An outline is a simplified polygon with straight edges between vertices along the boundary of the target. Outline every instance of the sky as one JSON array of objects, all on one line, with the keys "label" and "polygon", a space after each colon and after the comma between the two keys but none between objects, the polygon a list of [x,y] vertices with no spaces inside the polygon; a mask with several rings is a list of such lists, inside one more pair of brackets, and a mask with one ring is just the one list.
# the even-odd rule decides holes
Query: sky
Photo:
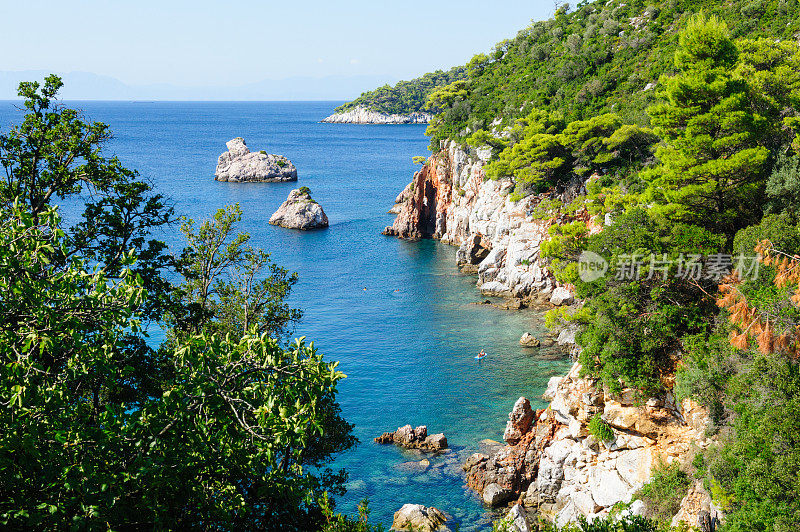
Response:
[{"label": "sky", "polygon": [[327,1],[181,0],[0,0],[0,71],[40,70],[64,73],[78,71],[113,77],[129,85],[168,84],[172,85],[230,87],[272,79],[296,77],[359,76],[363,78],[409,79],[433,70],[466,63],[475,53],[486,52],[497,42],[510,37],[533,21],[549,17],[555,8],[552,0],[456,1],[425,1],[413,0],[386,2],[378,0]]}]

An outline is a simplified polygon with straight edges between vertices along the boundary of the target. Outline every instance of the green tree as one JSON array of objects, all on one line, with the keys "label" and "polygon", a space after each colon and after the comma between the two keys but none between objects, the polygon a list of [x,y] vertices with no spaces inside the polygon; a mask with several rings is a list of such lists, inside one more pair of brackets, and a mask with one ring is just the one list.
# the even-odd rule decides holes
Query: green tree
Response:
[{"label": "green tree", "polygon": [[[288,343],[276,338],[300,315],[284,302],[296,277],[270,263],[265,253],[247,246],[248,235],[235,235],[238,207],[229,208],[195,232],[190,223],[185,226],[191,243],[176,265],[188,275],[176,298],[164,278],[172,261],[162,253],[166,246],[149,235],[151,230],[172,220],[171,209],[118,160],[103,158],[101,146],[110,137],[105,125],[84,123],[77,113],[54,103],[60,80],[51,76],[41,88],[35,83],[20,86],[29,111],[21,126],[0,137],[0,159],[7,173],[0,194],[0,403],[0,523],[12,529],[166,528],[317,530],[325,521],[322,505],[324,493],[342,494],[345,474],[324,468],[331,455],[353,445],[352,426],[342,419],[336,397],[337,384],[344,376],[301,339]],[[79,196],[90,191],[82,222],[67,228],[51,203],[60,197]],[[144,325],[165,313],[172,315],[170,340],[156,350],[150,347]]]},{"label": "green tree", "polygon": [[184,281],[178,288],[184,314],[174,317],[176,330],[190,333],[207,332],[240,336],[252,330],[278,338],[290,332],[289,328],[301,318],[302,312],[292,308],[285,302],[297,280],[297,275],[273,263],[265,251],[249,246],[250,234],[236,232],[236,226],[243,214],[237,204],[217,210],[212,220],[205,220],[196,229],[194,221],[187,219],[180,227],[188,243],[176,263]]},{"label": "green tree", "polygon": [[162,195],[154,193],[151,186],[126,167],[115,157],[109,159],[103,155],[102,148],[112,136],[108,126],[100,122],[86,123],[76,110],[66,108],[55,99],[63,84],[60,78],[51,74],[41,86],[38,82],[22,82],[18,91],[27,111],[22,123],[0,137],[0,161],[6,173],[0,181],[0,203],[8,207],[15,201],[25,204],[32,214],[43,212],[57,199],[80,198],[85,205],[81,220],[71,228],[63,228],[67,235],[64,257],[53,257],[65,263],[75,254],[97,263],[108,276],[115,277],[122,268],[122,257],[131,249],[135,250],[138,260],[132,269],[141,276],[151,296],[142,302],[147,319],[158,319],[168,306],[171,287],[163,273],[170,263],[165,244],[151,237],[152,230],[169,224],[173,219],[173,210]]},{"label": "green tree", "polygon": [[661,164],[647,174],[651,196],[658,204],[656,212],[668,219],[721,228],[731,238],[737,229],[758,218],[763,201],[763,191],[770,154],[767,146],[771,137],[771,123],[760,113],[750,106],[748,81],[734,74],[738,58],[738,51],[725,24],[714,17],[706,17],[701,14],[693,17],[680,33],[678,50],[675,55],[675,66],[680,73],[661,80],[666,101],[648,109],[656,133],[665,141],[655,152]]},{"label": "green tree", "polygon": [[171,352],[169,373],[159,384],[159,392],[129,400],[131,366],[127,362],[126,335],[140,331],[140,318],[135,312],[146,293],[139,278],[129,269],[136,257],[126,253],[119,279],[111,280],[100,270],[89,271],[85,260],[74,258],[66,267],[50,259],[65,252],[65,238],[51,207],[33,215],[18,203],[4,212],[0,232],[0,352],[5,363],[0,366],[0,400],[5,406],[0,412],[0,519],[7,527],[52,529],[118,527],[306,529],[320,511],[314,507],[320,482],[302,467],[304,449],[311,439],[322,435],[321,413],[325,397],[335,395],[336,383],[344,376],[301,340],[284,349],[265,335],[246,335],[238,339],[205,334],[188,337]]}]

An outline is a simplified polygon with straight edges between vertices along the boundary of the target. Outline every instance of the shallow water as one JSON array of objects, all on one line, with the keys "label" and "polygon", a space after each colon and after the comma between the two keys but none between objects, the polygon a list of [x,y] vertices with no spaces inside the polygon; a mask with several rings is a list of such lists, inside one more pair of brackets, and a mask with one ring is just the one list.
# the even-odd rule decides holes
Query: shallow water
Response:
[{"label": "shallow water", "polygon": [[[372,520],[390,526],[393,513],[407,502],[434,505],[452,515],[464,531],[487,526],[487,515],[477,496],[466,490],[460,463],[485,438],[500,440],[509,409],[520,395],[525,395],[539,408],[545,404],[538,400],[550,376],[563,373],[569,363],[548,358],[546,349],[522,349],[517,342],[523,331],[544,335],[542,317],[534,311],[506,311],[474,303],[482,300],[472,277],[460,274],[455,267],[455,248],[431,241],[411,243],[379,235],[393,220],[386,212],[414,172],[411,156],[426,154],[425,126],[367,126],[318,123],[337,103],[162,103],[82,102],[69,104],[84,110],[87,118],[109,123],[115,136],[106,150],[153,182],[158,190],[172,199],[179,213],[200,220],[226,204],[239,202],[245,214],[241,229],[251,233],[253,244],[271,252],[273,260],[301,275],[290,301],[306,313],[295,334],[308,336],[328,359],[341,361],[340,368],[349,376],[341,383],[339,398],[345,418],[354,424],[360,445],[337,458],[334,467],[346,467],[350,474],[349,492],[338,500],[338,510],[354,512],[359,499],[369,497]],[[284,184],[229,184],[212,180],[217,157],[225,148],[225,142],[236,136],[243,136],[251,149],[287,155],[298,168],[299,182]],[[454,453],[432,459],[432,467],[422,474],[402,464],[422,457],[393,447],[374,444],[371,438],[405,424],[426,424],[431,432],[445,432]],[[269,226],[267,220],[294,187],[307,185],[330,219],[329,230],[300,232]],[[0,102],[0,130],[7,131],[10,122],[19,122],[21,114],[11,102]],[[181,245],[176,228],[162,236],[175,247]],[[490,355],[480,362],[473,358],[483,347]]]}]

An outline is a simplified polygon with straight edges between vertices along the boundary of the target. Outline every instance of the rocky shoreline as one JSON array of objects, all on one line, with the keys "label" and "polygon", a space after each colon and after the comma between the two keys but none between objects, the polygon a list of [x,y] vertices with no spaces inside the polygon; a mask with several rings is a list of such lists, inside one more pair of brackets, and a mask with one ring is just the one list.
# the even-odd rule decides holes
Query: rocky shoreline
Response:
[{"label": "rocky shoreline", "polygon": [[[677,402],[671,393],[641,402],[629,388],[615,397],[596,380],[582,377],[576,361],[566,376],[552,378],[543,397],[551,402],[547,409],[534,411],[526,398],[520,397],[510,414],[504,437],[506,443],[472,454],[463,465],[469,487],[479,493],[489,507],[511,506],[508,518],[510,530],[522,532],[540,516],[563,525],[580,517],[606,516],[619,503],[627,505],[629,513],[648,514],[642,502],[633,500],[636,492],[649,481],[656,464],[689,461],[693,449],[705,448],[712,442],[704,436],[709,413],[691,400]],[[492,153],[487,149],[466,151],[450,140],[438,154],[432,156],[397,197],[392,212],[398,216],[382,234],[411,240],[431,238],[459,247],[456,260],[462,271],[477,274],[477,286],[484,294],[509,298],[508,308],[519,308],[533,304],[570,305],[575,302],[569,286],[560,286],[540,258],[540,246],[548,237],[548,228],[561,220],[535,217],[532,213],[542,198],[531,196],[513,202],[510,196],[515,184],[509,179],[487,180],[482,169]],[[722,516],[700,484],[691,486],[673,522],[683,521],[706,532]],[[569,327],[560,332],[557,340],[576,360],[581,348],[575,341],[577,328]],[[614,436],[600,442],[588,432],[591,418],[602,419]],[[564,191],[559,199],[567,201],[585,190],[580,182]],[[520,344],[535,346],[535,339],[523,337]]]},{"label": "rocky shoreline", "polygon": [[374,111],[362,106],[359,106],[343,113],[335,113],[321,120],[322,123],[359,124],[377,124],[386,125],[409,124],[427,124],[433,116],[431,113],[415,112],[407,115],[397,114],[390,114]]}]

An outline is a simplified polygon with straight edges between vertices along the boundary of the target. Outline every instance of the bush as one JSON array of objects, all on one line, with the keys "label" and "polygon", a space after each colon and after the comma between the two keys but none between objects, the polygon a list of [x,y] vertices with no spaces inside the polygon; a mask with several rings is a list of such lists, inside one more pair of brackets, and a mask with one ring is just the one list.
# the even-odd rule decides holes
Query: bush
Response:
[{"label": "bush", "polygon": [[679,511],[681,500],[686,494],[691,482],[689,476],[681,470],[677,462],[670,464],[660,462],[656,466],[651,480],[640,489],[637,495],[646,505],[650,516],[660,521],[668,521]]},{"label": "bush", "polygon": [[610,425],[603,420],[600,413],[596,413],[590,420],[588,427],[589,433],[599,442],[607,442],[613,439],[616,435]]}]

